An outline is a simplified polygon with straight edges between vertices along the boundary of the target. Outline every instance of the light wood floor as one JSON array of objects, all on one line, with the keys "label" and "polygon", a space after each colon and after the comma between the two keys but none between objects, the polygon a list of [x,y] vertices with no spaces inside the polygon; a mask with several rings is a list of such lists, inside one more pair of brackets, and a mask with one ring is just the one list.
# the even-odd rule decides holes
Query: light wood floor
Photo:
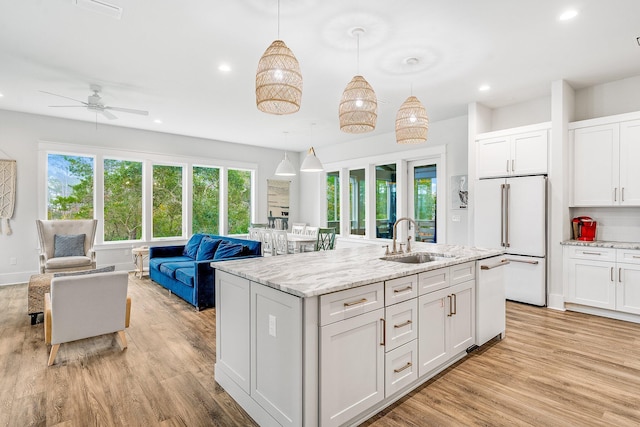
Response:
[{"label": "light wood floor", "polygon": [[[42,324],[31,326],[27,310],[27,285],[0,286],[0,426],[56,425],[65,426],[119,425],[134,426],[246,426],[255,424],[214,381],[215,337],[215,309],[199,312],[147,279],[130,279],[130,294],[133,300],[131,326],[127,331],[128,349],[122,353],[114,337],[108,336],[62,345],[54,366],[46,368],[48,349],[44,344]],[[507,310],[507,339],[488,344],[367,422],[366,426],[456,426],[461,425],[504,426],[636,426],[640,425],[640,325],[569,312],[563,313],[509,302]]]}]

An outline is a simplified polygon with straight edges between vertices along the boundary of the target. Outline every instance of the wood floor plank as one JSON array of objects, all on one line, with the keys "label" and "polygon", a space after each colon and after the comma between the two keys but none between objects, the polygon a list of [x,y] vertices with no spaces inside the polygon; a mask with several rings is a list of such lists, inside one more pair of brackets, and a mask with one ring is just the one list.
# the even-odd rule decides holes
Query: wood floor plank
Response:
[{"label": "wood floor plank", "polygon": [[[129,292],[133,300],[130,328],[126,332],[129,347],[122,351],[114,334],[61,345],[55,365],[47,368],[48,347],[44,343],[43,324],[31,326],[27,310],[26,284],[0,287],[0,426],[27,425],[61,426],[98,425],[133,426],[251,426],[256,424],[215,381],[215,308],[199,311],[149,280],[130,277]],[[640,325],[572,312],[561,312],[515,303],[507,303],[507,337],[501,341],[493,340],[362,424],[377,427],[467,426],[640,426],[640,357]]]}]

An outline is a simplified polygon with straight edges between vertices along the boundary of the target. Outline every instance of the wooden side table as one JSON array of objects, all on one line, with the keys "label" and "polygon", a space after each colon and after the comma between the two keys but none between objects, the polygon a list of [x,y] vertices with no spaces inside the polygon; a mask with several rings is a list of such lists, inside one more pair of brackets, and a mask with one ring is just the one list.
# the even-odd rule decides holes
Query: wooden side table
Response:
[{"label": "wooden side table", "polygon": [[144,259],[149,257],[149,246],[143,246],[141,247],[137,247],[132,249],[132,253],[134,257],[134,262],[136,269],[135,275],[139,274],[141,279],[145,273],[148,273],[148,269],[144,269]]}]

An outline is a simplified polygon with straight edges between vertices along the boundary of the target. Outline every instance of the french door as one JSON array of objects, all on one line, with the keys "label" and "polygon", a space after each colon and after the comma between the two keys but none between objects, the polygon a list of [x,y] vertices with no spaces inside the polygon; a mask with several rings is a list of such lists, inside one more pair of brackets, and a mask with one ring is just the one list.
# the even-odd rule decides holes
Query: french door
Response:
[{"label": "french door", "polygon": [[444,188],[443,183],[442,169],[439,165],[439,158],[408,161],[408,216],[415,219],[418,228],[411,227],[406,235],[410,235],[414,241],[429,242],[435,243],[439,241],[445,241],[443,224],[438,223],[438,218],[444,218],[444,209],[446,205],[439,194],[445,195],[439,188]]}]

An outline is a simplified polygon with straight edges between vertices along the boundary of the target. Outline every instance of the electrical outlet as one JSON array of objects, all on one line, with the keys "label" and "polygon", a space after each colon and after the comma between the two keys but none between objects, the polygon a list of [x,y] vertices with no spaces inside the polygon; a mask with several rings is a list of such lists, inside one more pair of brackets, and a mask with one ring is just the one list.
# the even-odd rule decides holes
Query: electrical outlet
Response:
[{"label": "electrical outlet", "polygon": [[15,257],[11,257],[9,260],[9,264],[12,265],[17,265],[17,258]]},{"label": "electrical outlet", "polygon": [[276,337],[276,317],[272,315],[269,315],[269,335],[275,337]]},{"label": "electrical outlet", "polygon": [[460,215],[452,215],[452,221],[455,222],[460,222],[461,220],[461,219]]}]

